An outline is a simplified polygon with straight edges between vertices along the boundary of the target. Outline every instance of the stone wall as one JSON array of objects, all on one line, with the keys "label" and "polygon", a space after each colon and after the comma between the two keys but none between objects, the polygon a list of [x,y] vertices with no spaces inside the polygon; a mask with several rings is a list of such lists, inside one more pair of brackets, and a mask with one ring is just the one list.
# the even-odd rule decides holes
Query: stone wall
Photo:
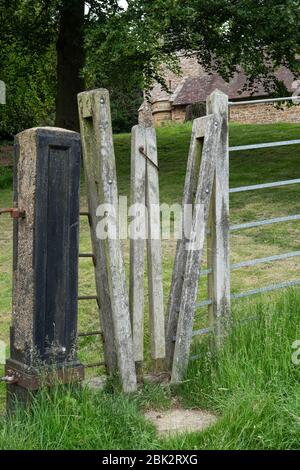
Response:
[{"label": "stone wall", "polygon": [[153,103],[152,105],[152,109],[153,121],[155,126],[159,126],[166,122],[171,122],[172,120],[172,111],[171,104],[170,102],[166,100],[161,100],[163,101],[158,101]]},{"label": "stone wall", "polygon": [[[163,101],[159,101],[161,102],[153,103],[152,108],[153,122],[156,127],[172,122],[177,123],[184,123],[185,121],[186,110],[186,106],[177,106],[172,108],[169,102]],[[140,113],[141,116],[141,110]]]},{"label": "stone wall", "polygon": [[296,106],[281,105],[267,104],[256,104],[252,105],[248,105],[234,106],[230,108],[230,121],[237,122],[245,124],[264,124],[280,122],[293,123],[300,123],[300,105]]},{"label": "stone wall", "polygon": [[[267,104],[255,104],[251,105],[245,105],[235,106],[230,108],[230,121],[237,122],[244,124],[264,124],[280,122],[293,123],[300,123],[300,105],[296,106]],[[171,122],[181,123],[185,122],[186,106],[179,106],[171,107],[170,102],[164,100],[152,104],[152,108],[154,125],[159,126]]]},{"label": "stone wall", "polygon": [[186,110],[186,106],[177,106],[172,109],[172,121],[175,122],[179,123],[183,123],[185,122]]},{"label": "stone wall", "polygon": [[179,75],[171,71],[166,67],[164,67],[163,72],[166,85],[168,89],[169,93],[161,87],[160,83],[156,83],[152,89],[150,94],[152,103],[165,100],[170,100],[172,93],[174,93],[185,77],[194,77],[207,75],[207,74],[200,65],[195,57],[184,57],[179,55],[180,69],[181,71]]}]

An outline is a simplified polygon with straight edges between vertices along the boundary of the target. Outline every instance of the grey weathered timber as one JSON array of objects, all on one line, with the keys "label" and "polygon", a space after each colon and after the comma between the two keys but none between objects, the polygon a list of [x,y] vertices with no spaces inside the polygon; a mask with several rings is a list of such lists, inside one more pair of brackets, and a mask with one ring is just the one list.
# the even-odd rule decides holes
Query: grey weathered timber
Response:
[{"label": "grey weathered timber", "polygon": [[[116,350],[118,367],[124,391],[129,392],[136,390],[137,385],[133,352],[132,336],[129,309],[129,302],[126,283],[124,263],[119,236],[118,207],[118,194],[110,110],[109,93],[105,88],[79,94],[78,98],[84,161],[89,202],[89,210],[92,220],[92,235],[94,251],[97,261],[98,288],[103,332],[106,348],[106,360],[110,360],[110,355],[114,356]],[[96,235],[96,209],[102,204],[108,204],[114,213],[109,214],[110,220],[116,231],[116,237],[107,236],[105,240],[98,239]],[[106,342],[110,343],[109,349]]]},{"label": "grey weathered timber", "polygon": [[197,191],[195,199],[194,212],[189,241],[185,243],[185,250],[187,251],[185,268],[184,269],[184,277],[181,294],[181,299],[174,354],[171,381],[176,384],[183,379],[188,363],[193,331],[193,324],[198,286],[198,281],[205,241],[211,199],[216,166],[216,160],[221,128],[221,121],[218,115],[216,114],[202,118],[205,128],[202,155]]},{"label": "grey weathered timber", "polygon": [[217,346],[221,344],[223,335],[225,334],[228,327],[230,312],[230,270],[229,247],[229,163],[228,140],[228,96],[216,89],[209,97],[207,103],[207,110],[208,114],[213,113],[220,115],[222,120],[221,129],[221,134],[217,152],[216,165],[216,171],[211,204],[209,224],[209,234],[207,238],[208,269],[212,271],[208,276],[208,298],[213,300],[209,310],[210,324],[215,326],[215,338]]},{"label": "grey weathered timber", "polygon": [[96,212],[100,202],[99,190],[100,176],[100,159],[99,154],[100,150],[97,147],[97,143],[94,135],[93,122],[91,115],[91,108],[92,104],[91,97],[83,94],[78,96],[79,108],[79,116],[80,122],[84,165],[88,207],[88,216],[93,252],[97,268],[95,270],[95,280],[99,310],[101,327],[103,331],[104,345],[104,356],[108,373],[111,374],[115,373],[117,369],[117,356],[114,341],[112,309],[109,287],[109,283],[106,262],[104,241],[97,238],[96,231],[97,221]]},{"label": "grey weathered timber", "polygon": [[[145,225],[145,214],[142,212],[145,207],[146,193],[145,195],[146,183],[146,162],[145,158],[140,151],[140,148],[145,146],[145,127],[141,125],[133,127],[132,132],[131,171],[131,206],[135,205],[136,217],[135,221],[131,221],[130,232],[130,308],[132,324],[133,340],[134,356],[138,370],[142,367],[144,356],[144,262],[145,240]],[[142,213],[138,212],[139,208]]]},{"label": "grey weathered timber", "polygon": [[154,128],[149,127],[145,129],[145,152],[148,157],[146,164],[146,203],[148,214],[148,232],[147,243],[148,265],[149,314],[151,338],[151,353],[155,368],[158,370],[163,367],[163,363],[165,359],[165,324],[163,294],[162,269],[161,234],[160,211],[159,186],[157,148],[156,133]]},{"label": "grey weathered timber", "polygon": [[28,400],[30,390],[36,390],[39,386],[41,372],[47,383],[51,382],[50,374],[57,374],[64,383],[83,376],[83,366],[76,360],[78,276],[80,159],[81,161],[80,136],[76,133],[55,128],[35,128],[23,132],[15,138],[14,194],[14,206],[25,212],[25,217],[14,220],[13,283],[13,316],[11,332],[11,356],[6,365],[6,375],[15,378],[15,384],[8,386],[9,395],[14,394],[22,400]]},{"label": "grey weathered timber", "polygon": [[[136,363],[140,367],[143,360],[144,322],[144,263],[145,233],[147,240],[148,277],[150,331],[151,343],[151,353],[155,368],[159,369],[163,364],[165,357],[165,332],[162,273],[161,238],[159,196],[159,188],[156,134],[155,129],[142,124],[134,127],[132,131],[132,162],[131,185],[131,203],[140,205],[141,212],[136,224],[131,223],[131,269],[130,290],[133,337]],[[141,238],[136,237],[138,224],[140,224]],[[136,234],[133,240],[132,235]]]},{"label": "grey weathered timber", "polygon": [[[182,238],[178,240],[173,270],[171,287],[169,296],[167,312],[166,337],[166,360],[168,368],[171,369],[173,361],[174,350],[175,344],[173,339],[176,335],[181,298],[184,275],[185,271],[187,252],[185,249],[185,245],[190,235],[182,229]],[[195,196],[197,188],[200,165],[201,159],[202,143],[198,136],[204,136],[205,128],[205,122],[202,117],[194,120],[193,125],[187,167],[182,205],[183,208],[194,203]]]}]

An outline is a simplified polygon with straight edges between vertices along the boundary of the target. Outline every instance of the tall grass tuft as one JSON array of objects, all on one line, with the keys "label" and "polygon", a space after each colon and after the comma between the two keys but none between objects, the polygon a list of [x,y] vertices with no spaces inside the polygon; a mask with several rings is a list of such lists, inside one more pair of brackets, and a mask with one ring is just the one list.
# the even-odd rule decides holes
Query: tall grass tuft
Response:
[{"label": "tall grass tuft", "polygon": [[11,450],[18,450],[22,449],[31,450],[69,450],[73,449],[80,450],[107,450],[152,448],[153,441],[155,441],[155,433],[152,425],[147,423],[139,412],[135,402],[121,394],[109,394],[105,392],[96,393],[84,388],[77,389],[57,387],[50,391],[46,389],[41,390],[34,398],[30,409],[25,409],[18,407],[13,415],[3,417],[0,422],[0,449]]},{"label": "tall grass tuft", "polygon": [[[244,307],[239,304],[233,313],[234,326],[222,350],[212,352],[209,338],[194,348],[201,359],[191,363],[186,379],[179,392],[186,406],[212,409],[221,416],[218,424],[211,429],[196,438],[198,447],[228,449],[295,449],[300,447],[300,365],[294,364],[292,360],[293,353],[297,356],[293,343],[300,338],[300,291],[291,290],[269,302],[261,300],[254,304],[248,304]],[[237,321],[244,316],[250,316],[249,321]]]}]

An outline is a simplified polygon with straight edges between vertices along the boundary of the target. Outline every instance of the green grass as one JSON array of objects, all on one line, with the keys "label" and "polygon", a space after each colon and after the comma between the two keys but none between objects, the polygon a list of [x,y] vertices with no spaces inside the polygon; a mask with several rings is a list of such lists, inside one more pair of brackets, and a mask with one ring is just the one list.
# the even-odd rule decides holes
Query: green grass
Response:
[{"label": "green grass", "polygon": [[[296,290],[288,294],[282,293],[282,299],[276,295],[264,295],[262,304],[258,299],[234,303],[234,316],[238,318],[255,314],[260,318],[236,328],[223,354],[217,358],[210,355],[209,343],[195,344],[204,359],[191,366],[186,384],[176,393],[150,385],[129,399],[110,389],[96,396],[87,390],[76,392],[74,404],[80,417],[70,421],[63,409],[63,397],[58,393],[36,401],[34,411],[25,415],[21,413],[11,422],[3,421],[0,425],[0,448],[78,448],[78,439],[84,448],[197,448],[296,448],[299,440],[298,424],[299,404],[297,380],[299,370],[291,365],[291,344],[299,335],[299,295]],[[300,145],[235,153],[230,160],[230,186],[234,187],[299,177]],[[149,425],[145,426],[140,414],[140,409],[168,407],[175,400],[182,400],[185,406],[204,407],[214,410],[222,416],[217,425],[207,432],[163,441],[159,440]],[[158,140],[161,202],[172,203],[181,202],[191,130],[191,126],[187,124],[158,129]],[[299,221],[233,233],[231,239],[231,262],[268,256],[300,249]],[[234,195],[230,197],[231,223],[235,223],[300,213],[299,185]],[[237,292],[299,277],[299,259],[294,259],[232,271],[232,291]],[[2,216],[0,221],[0,339],[8,343],[11,305],[11,265],[12,251],[10,218]],[[300,125],[278,124],[261,126],[230,124],[230,145],[238,145],[300,138]],[[115,140],[119,193],[129,196],[130,174],[130,135],[116,135]],[[167,302],[176,244],[174,240],[163,240],[163,276],[165,305]],[[97,307],[93,301],[79,304],[79,331],[88,331],[99,328]],[[84,338],[79,341],[79,357],[84,363],[99,361],[103,352],[99,338]],[[93,294],[95,290],[93,269],[90,260],[80,259],[79,288],[81,294]],[[0,207],[12,205],[11,170],[0,168]],[[81,220],[81,252],[91,251],[88,223]],[[114,419],[117,429],[109,425],[106,434],[92,417],[99,412],[109,422]],[[148,310],[146,301],[145,312],[145,343],[146,363],[150,365],[148,329]],[[207,326],[207,312],[202,308],[196,315],[195,327]],[[207,284],[203,278],[200,285],[199,299],[206,298]],[[124,251],[127,273],[129,266],[129,244],[124,242]],[[81,207],[86,208],[85,190],[82,184]],[[4,386],[0,384],[0,402],[4,407]],[[125,422],[131,427],[128,439],[122,426]],[[264,324],[264,317],[271,321],[272,329]],[[145,299],[147,299],[147,279],[145,279]],[[61,435],[66,426],[72,430]],[[101,374],[104,370],[98,369],[92,374]],[[270,381],[270,370],[274,379]]]},{"label": "green grass", "polygon": [[[293,342],[300,338],[300,292],[292,289],[268,302],[263,298],[255,305],[243,305],[243,315],[254,317],[250,322],[236,323],[221,352],[212,352],[208,339],[194,346],[194,350],[201,358],[191,364],[185,382],[176,390],[150,385],[146,386],[137,393],[126,397],[109,385],[103,392],[93,392],[86,389],[41,391],[34,400],[31,410],[18,409],[14,417],[0,419],[0,449],[109,449],[114,450],[137,449],[265,449],[298,449],[300,440],[300,366],[292,364]],[[176,396],[176,407],[180,402],[183,407],[209,409],[214,411],[219,417],[218,423],[202,433],[186,434],[171,438],[159,438],[152,425],[145,421],[142,412],[150,408],[158,410],[170,407]],[[239,307],[234,309],[234,317],[240,317]]]},{"label": "green grass", "polygon": [[[200,355],[200,359],[191,364],[185,382],[179,391],[185,406],[213,409],[221,418],[216,426],[200,435],[189,438],[189,446],[193,441],[197,448],[214,449],[298,449],[300,442],[300,366],[292,364],[293,343],[300,338],[300,292],[291,290],[282,296],[278,295],[276,301],[269,303],[261,298],[256,305],[246,308],[246,314],[254,318],[248,322],[236,323],[222,351],[213,353],[208,340],[200,345],[195,345],[195,351]],[[180,444],[180,439],[173,439],[173,448]],[[235,321],[240,315],[239,309],[235,309]]]}]

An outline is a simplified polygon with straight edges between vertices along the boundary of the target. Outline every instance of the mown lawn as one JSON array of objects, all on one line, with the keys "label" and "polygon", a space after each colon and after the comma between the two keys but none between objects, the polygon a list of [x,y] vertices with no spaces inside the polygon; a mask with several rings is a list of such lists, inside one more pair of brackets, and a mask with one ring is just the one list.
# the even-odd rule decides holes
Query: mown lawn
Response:
[{"label": "mown lawn", "polygon": [[[251,328],[244,325],[240,339],[234,334],[231,339],[233,345],[219,358],[210,357],[205,339],[199,346],[195,341],[194,347],[207,348],[202,354],[205,360],[192,365],[188,381],[179,392],[186,406],[203,406],[217,410],[223,417],[219,424],[203,434],[172,440],[165,443],[158,441],[150,426],[145,427],[139,413],[140,407],[149,406],[169,406],[171,392],[149,387],[133,399],[127,399],[117,394],[117,401],[108,392],[86,401],[87,390],[69,402],[85,414],[84,423],[97,408],[97,416],[107,420],[107,414],[101,415],[105,402],[109,410],[110,418],[129,424],[133,436],[123,440],[112,426],[105,437],[100,433],[94,443],[88,433],[96,433],[92,423],[84,438],[80,433],[82,422],[78,417],[78,428],[73,421],[74,435],[81,435],[83,448],[129,448],[142,447],[205,448],[295,448],[294,438],[281,439],[279,432],[292,419],[295,440],[300,437],[297,422],[300,396],[292,378],[299,370],[291,365],[291,343],[297,339],[300,295],[293,291],[281,300],[275,295],[264,296],[265,304],[260,304],[258,299],[235,302],[233,308],[236,317],[246,316],[257,310],[272,316],[275,323],[270,338],[263,319],[259,324],[260,334],[255,323],[250,322]],[[230,162],[230,186],[234,187],[299,177],[300,145],[280,148],[233,153]],[[158,129],[161,202],[170,203],[181,202],[191,129],[189,124]],[[73,448],[76,441],[65,431],[59,442],[46,425],[50,409],[55,408],[56,425],[49,419],[49,427],[60,430],[69,428],[71,419],[61,416],[61,407],[66,405],[56,393],[55,397],[37,404],[36,413],[44,418],[38,424],[37,415],[19,416],[19,425],[24,431],[24,440],[18,446],[10,434],[8,445],[8,436],[14,427],[0,426],[0,449],[9,446],[43,448]],[[234,262],[299,250],[299,221],[233,233],[231,239],[231,260]],[[230,195],[231,223],[236,223],[300,213],[299,185]],[[242,269],[232,273],[232,291],[237,292],[299,277],[299,259],[294,259]],[[0,340],[8,341],[11,304],[11,222],[6,216],[0,219]],[[300,125],[281,124],[261,126],[232,124],[230,128],[231,145],[238,145],[300,138]],[[130,173],[130,135],[116,135],[115,140],[119,189],[120,195],[129,195]],[[92,301],[80,305],[79,312],[80,331],[99,329],[97,307]],[[176,241],[163,240],[164,296],[167,303]],[[84,363],[98,361],[101,357],[101,345],[98,338],[85,338],[80,341],[80,358]],[[92,264],[90,260],[80,259],[80,294],[95,293]],[[0,169],[0,207],[11,205],[11,176],[9,171]],[[90,252],[88,222],[81,220],[81,252]],[[286,348],[268,359],[263,353],[265,340],[274,343],[274,352],[282,338]],[[197,314],[195,322],[197,326],[207,326],[207,312],[202,308]],[[281,378],[283,362],[289,387],[293,381],[292,389],[285,393]],[[257,438],[255,429],[258,413],[262,420],[261,431],[263,438]],[[277,387],[272,385],[272,393],[268,391],[269,369],[273,371]],[[279,313],[283,308],[287,314],[279,325],[271,312]],[[203,278],[200,287],[199,298],[206,299],[206,283]],[[129,262],[128,242],[124,242],[124,249],[127,271]],[[150,364],[147,336],[145,346],[147,364]],[[84,188],[82,184],[82,209],[86,207]],[[25,434],[28,425],[32,431],[30,441]],[[4,387],[0,384],[0,399],[4,400]],[[47,430],[37,442],[41,426]],[[284,402],[288,392],[294,402]],[[253,341],[257,344],[257,350],[248,347]],[[145,440],[139,438],[142,428],[145,433]],[[246,359],[248,352],[252,354],[249,365]],[[289,410],[295,403],[294,418]],[[92,374],[101,374],[102,370],[92,370]],[[259,389],[255,386],[257,376],[260,381]],[[262,353],[264,364],[257,360]],[[145,279],[145,294],[147,300],[147,288]],[[146,330],[148,321],[146,308]],[[225,374],[218,374],[221,368]],[[268,393],[272,399],[267,401]]]}]

